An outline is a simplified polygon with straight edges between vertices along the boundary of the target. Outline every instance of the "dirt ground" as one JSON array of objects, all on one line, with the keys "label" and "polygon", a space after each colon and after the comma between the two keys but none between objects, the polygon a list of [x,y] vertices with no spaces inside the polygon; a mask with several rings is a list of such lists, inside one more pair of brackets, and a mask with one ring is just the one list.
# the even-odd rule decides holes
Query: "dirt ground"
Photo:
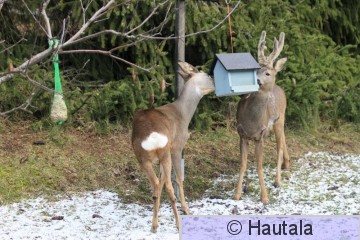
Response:
[{"label": "dirt ground", "polygon": [[[70,127],[66,125],[34,130],[34,123],[28,122],[18,123],[2,122],[0,129],[0,195],[0,203],[6,203],[16,201],[22,198],[42,194],[66,193],[73,191],[87,191],[102,188],[116,192],[130,202],[137,201],[148,203],[152,201],[148,181],[140,170],[133,153],[130,141],[131,129],[119,128],[106,134],[98,134],[96,131]],[[201,196],[209,187],[210,179],[214,179],[223,174],[237,174],[240,165],[239,158],[239,137],[233,129],[217,128],[218,129],[201,132],[193,131],[185,149],[185,170],[186,174],[185,189],[188,199],[195,199]],[[287,143],[291,160],[295,161],[307,152],[360,153],[360,133],[358,125],[343,124],[339,129],[324,128],[317,131],[299,131],[290,129],[286,130]],[[270,136],[266,141],[264,165],[274,165],[276,156],[276,145],[274,136]],[[249,168],[254,167],[253,145],[250,145]]]}]

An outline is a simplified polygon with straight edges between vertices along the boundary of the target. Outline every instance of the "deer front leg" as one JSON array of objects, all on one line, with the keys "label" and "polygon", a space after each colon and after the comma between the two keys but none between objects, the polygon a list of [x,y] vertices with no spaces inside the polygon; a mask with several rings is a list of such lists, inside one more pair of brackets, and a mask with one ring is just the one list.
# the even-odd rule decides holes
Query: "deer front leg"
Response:
[{"label": "deer front leg", "polygon": [[189,209],[186,203],[185,198],[183,186],[183,174],[181,168],[181,158],[182,160],[181,154],[182,150],[178,150],[177,152],[172,155],[172,159],[176,177],[176,181],[178,185],[179,189],[180,197],[181,207],[185,214],[188,215],[190,214]]},{"label": "deer front leg", "polygon": [[263,159],[264,141],[262,136],[260,140],[255,140],[255,155],[257,163],[257,172],[258,174],[261,191],[261,200],[263,204],[267,204],[269,202],[265,185],[263,173]]},{"label": "deer front leg", "polygon": [[240,154],[241,158],[240,169],[239,180],[238,185],[236,189],[235,196],[235,200],[239,200],[241,198],[242,192],[242,185],[244,176],[247,169],[247,164],[248,146],[248,139],[241,137],[240,138]]}]

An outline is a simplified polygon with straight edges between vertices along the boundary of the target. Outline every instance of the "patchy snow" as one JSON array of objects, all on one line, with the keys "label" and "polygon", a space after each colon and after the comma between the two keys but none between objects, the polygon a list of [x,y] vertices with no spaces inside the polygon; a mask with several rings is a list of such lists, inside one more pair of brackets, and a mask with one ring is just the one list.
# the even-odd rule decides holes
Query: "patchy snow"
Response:
[{"label": "patchy snow", "polygon": [[[250,183],[251,191],[242,195],[243,199],[239,201],[231,200],[234,191],[221,193],[221,187],[226,186],[236,186],[237,176],[222,176],[214,181],[213,188],[208,190],[203,199],[196,200],[188,203],[192,215],[230,215],[234,214],[245,215],[360,215],[360,156],[342,155],[334,155],[322,152],[323,153],[309,153],[292,163],[291,173],[284,171],[283,176],[285,176],[280,189],[272,187],[276,169],[271,169],[267,166],[264,167],[268,192],[271,202],[264,207],[259,200],[260,193],[256,171],[251,166],[248,172],[247,178]],[[154,234],[150,232],[152,216],[152,205],[124,204],[116,194],[105,190],[99,190],[81,195],[75,195],[57,202],[50,202],[42,198],[28,200],[13,204],[0,207],[0,239],[107,239],[131,239],[135,240],[146,239],[154,240],[167,239],[180,239],[169,202],[163,202],[160,208],[158,233]],[[222,196],[211,196],[215,188]]]}]

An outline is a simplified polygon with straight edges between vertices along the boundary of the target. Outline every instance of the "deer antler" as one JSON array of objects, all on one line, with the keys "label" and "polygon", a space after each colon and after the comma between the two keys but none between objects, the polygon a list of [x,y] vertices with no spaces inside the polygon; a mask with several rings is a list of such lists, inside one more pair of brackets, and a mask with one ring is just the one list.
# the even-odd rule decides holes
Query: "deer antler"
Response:
[{"label": "deer antler", "polygon": [[280,36],[278,41],[275,37],[274,40],[274,44],[272,53],[267,57],[265,56],[264,52],[266,49],[266,39],[265,41],[266,35],[266,31],[262,31],[258,46],[258,61],[260,65],[269,67],[273,68],[273,64],[276,59],[280,54],[282,50],[284,45],[285,33],[281,31]]},{"label": "deer antler", "polygon": [[262,33],[259,41],[258,48],[258,60],[259,64],[264,65],[268,65],[266,64],[267,60],[266,55],[265,57],[264,52],[266,49],[266,44],[265,46],[266,42],[265,40],[266,36],[266,31],[262,31]]}]

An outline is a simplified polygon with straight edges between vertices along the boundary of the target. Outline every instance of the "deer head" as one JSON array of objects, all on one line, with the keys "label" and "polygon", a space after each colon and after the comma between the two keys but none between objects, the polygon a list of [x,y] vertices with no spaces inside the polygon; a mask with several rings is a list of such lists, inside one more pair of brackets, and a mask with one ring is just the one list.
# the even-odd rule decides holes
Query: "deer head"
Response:
[{"label": "deer head", "polygon": [[288,58],[282,58],[275,62],[275,61],[280,54],[282,50],[284,45],[285,33],[281,31],[279,39],[280,40],[274,39],[274,44],[272,53],[268,56],[265,56],[264,52],[266,49],[266,31],[262,31],[258,46],[258,61],[261,67],[257,72],[257,79],[259,86],[259,91],[271,91],[275,83],[276,74],[283,69],[286,62]]},{"label": "deer head", "polygon": [[194,67],[188,63],[184,62],[178,62],[179,66],[179,73],[184,80],[186,82],[191,79],[191,82],[187,83],[188,84],[189,84],[196,89],[196,91],[199,95],[203,96],[210,93],[214,91],[215,89],[214,83],[212,79],[208,74],[198,70]]}]

